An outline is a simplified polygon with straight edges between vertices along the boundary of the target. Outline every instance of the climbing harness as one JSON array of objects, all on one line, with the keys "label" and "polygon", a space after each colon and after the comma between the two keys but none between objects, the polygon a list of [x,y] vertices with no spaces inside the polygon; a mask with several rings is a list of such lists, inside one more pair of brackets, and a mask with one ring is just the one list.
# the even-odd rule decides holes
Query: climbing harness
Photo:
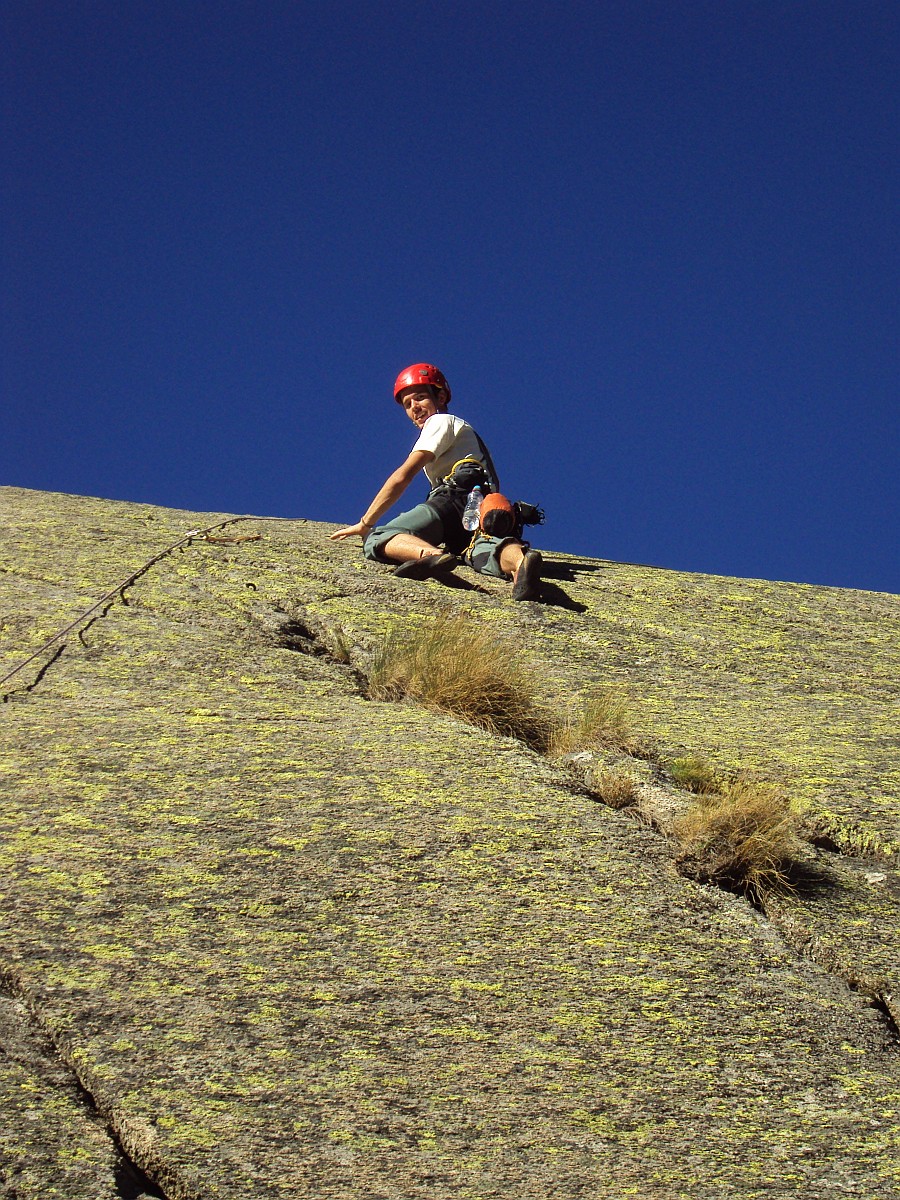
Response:
[{"label": "climbing harness", "polygon": [[260,517],[246,515],[229,518],[205,528],[192,530],[152,557],[123,581],[110,590],[90,607],[57,633],[0,679],[1,686],[77,627],[95,612],[114,600],[155,564],[174,551],[196,539],[202,539],[215,544],[226,544],[260,540],[262,535],[254,534],[231,537],[215,537],[210,535],[214,531],[242,521],[281,521],[306,523],[306,518]]},{"label": "climbing harness", "polygon": [[458,468],[470,465],[475,467],[482,472],[486,472],[485,464],[477,458],[473,456],[466,456],[453,464],[449,472],[444,478],[444,482],[448,482],[453,480]]}]

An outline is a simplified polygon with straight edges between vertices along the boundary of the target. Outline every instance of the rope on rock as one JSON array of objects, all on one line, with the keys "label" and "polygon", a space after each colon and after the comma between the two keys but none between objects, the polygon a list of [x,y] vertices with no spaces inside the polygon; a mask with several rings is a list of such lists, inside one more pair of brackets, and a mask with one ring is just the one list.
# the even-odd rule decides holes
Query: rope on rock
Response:
[{"label": "rope on rock", "polygon": [[205,528],[192,530],[152,557],[125,579],[107,592],[104,596],[52,637],[0,679],[1,686],[68,634],[99,609],[114,600],[155,564],[184,545],[201,538],[215,544],[226,544],[260,540],[262,535],[256,534],[234,537],[214,537],[208,536],[214,531],[236,523],[249,520],[262,522],[278,521],[307,523],[305,518],[261,517],[248,515],[229,518]]}]

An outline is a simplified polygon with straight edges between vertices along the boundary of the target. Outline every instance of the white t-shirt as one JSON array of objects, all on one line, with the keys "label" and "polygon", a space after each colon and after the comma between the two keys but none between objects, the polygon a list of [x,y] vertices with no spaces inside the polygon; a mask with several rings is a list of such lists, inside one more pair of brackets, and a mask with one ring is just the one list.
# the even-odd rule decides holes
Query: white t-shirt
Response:
[{"label": "white t-shirt", "polygon": [[432,487],[451,471],[455,463],[464,458],[474,458],[484,465],[484,456],[473,428],[461,418],[447,413],[435,413],[426,420],[413,449],[431,451],[436,457],[423,468]]}]

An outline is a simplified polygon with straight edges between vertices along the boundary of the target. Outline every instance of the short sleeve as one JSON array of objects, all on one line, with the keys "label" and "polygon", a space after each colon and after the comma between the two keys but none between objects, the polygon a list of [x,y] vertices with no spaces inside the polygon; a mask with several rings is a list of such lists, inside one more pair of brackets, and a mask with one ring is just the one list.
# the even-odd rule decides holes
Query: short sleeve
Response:
[{"label": "short sleeve", "polygon": [[452,416],[446,413],[437,413],[427,419],[414,446],[413,451],[425,450],[434,454],[435,458],[440,458],[452,445],[456,437],[456,433]]}]

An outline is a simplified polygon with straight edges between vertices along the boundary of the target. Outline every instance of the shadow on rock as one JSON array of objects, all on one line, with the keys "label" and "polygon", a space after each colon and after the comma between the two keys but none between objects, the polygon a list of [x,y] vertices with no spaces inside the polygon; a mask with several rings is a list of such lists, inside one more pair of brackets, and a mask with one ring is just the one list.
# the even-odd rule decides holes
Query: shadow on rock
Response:
[{"label": "shadow on rock", "polygon": [[562,588],[548,580],[547,573],[543,574],[541,588],[541,598],[539,602],[545,605],[563,608],[580,613],[587,612],[587,605],[572,599]]},{"label": "shadow on rock", "polygon": [[580,575],[612,570],[612,566],[587,561],[581,562],[565,562],[544,558],[542,573],[544,579],[552,578],[574,583]]}]

